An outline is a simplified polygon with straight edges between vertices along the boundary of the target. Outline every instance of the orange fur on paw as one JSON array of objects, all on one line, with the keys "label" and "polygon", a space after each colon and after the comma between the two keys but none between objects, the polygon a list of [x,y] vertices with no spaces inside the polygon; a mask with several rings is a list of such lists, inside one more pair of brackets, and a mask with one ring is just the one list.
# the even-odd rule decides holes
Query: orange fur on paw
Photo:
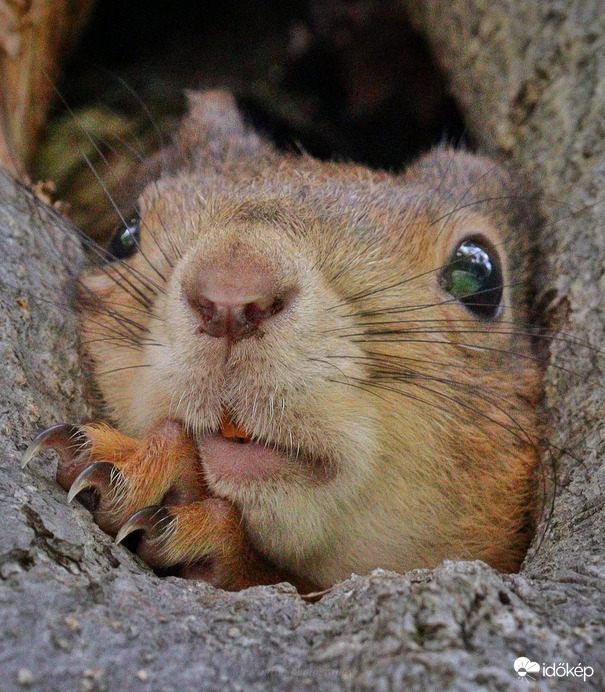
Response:
[{"label": "orange fur on paw", "polygon": [[145,438],[139,440],[126,436],[104,423],[95,423],[80,427],[80,434],[87,440],[76,464],[70,454],[63,454],[57,470],[57,480],[73,496],[83,490],[92,491],[97,495],[92,509],[95,520],[104,531],[113,535],[130,516],[146,506],[160,504],[186,504],[203,498],[207,495],[194,444],[177,422],[167,420],[154,427]]},{"label": "orange fur on paw", "polygon": [[152,517],[149,527],[142,527],[144,535],[137,549],[137,554],[146,562],[156,568],[168,568],[175,565],[179,566],[178,574],[185,577],[201,579],[226,590],[237,590],[251,586],[276,583],[286,578],[258,556],[249,544],[239,512],[227,501],[217,498],[209,498],[189,505],[166,508],[164,515],[156,522]]}]

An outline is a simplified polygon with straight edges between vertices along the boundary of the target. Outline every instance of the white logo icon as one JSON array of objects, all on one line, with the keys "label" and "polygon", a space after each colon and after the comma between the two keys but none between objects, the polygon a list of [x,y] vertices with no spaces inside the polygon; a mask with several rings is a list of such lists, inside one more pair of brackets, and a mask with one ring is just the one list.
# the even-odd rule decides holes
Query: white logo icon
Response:
[{"label": "white logo icon", "polygon": [[530,673],[540,673],[540,666],[538,662],[533,662],[529,659],[525,657],[518,657],[514,662],[514,668],[517,673],[519,677],[525,678],[526,677],[533,680],[537,679]]}]

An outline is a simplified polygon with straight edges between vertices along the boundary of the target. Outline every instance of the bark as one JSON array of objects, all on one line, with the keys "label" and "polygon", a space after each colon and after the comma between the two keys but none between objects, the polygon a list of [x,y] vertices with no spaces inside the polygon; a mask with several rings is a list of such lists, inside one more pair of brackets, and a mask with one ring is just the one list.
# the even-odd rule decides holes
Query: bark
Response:
[{"label": "bark", "polygon": [[[0,496],[0,576],[2,689],[83,690],[269,690],[387,690],[552,689],[541,667],[560,663],[593,667],[593,675],[585,680],[569,675],[555,679],[557,689],[603,689],[605,685],[604,500],[603,355],[565,338],[552,341],[545,399],[552,419],[551,443],[567,452],[553,454],[556,482],[554,514],[542,527],[520,575],[501,575],[479,562],[445,563],[435,570],[398,575],[380,572],[346,581],[317,603],[305,604],[289,586],[263,587],[228,595],[203,584],[158,578],[96,528],[83,508],[66,506],[64,493],[53,484],[53,454],[42,455],[21,473],[17,458],[37,429],[60,421],[77,422],[87,415],[76,354],[73,318],[65,302],[63,283],[80,258],[67,225],[3,176],[0,180],[0,275],[3,297],[0,307]],[[548,224],[542,239],[541,275],[546,297],[557,298],[547,314],[562,334],[598,345],[603,344],[603,265],[605,238],[600,204],[605,198],[604,110],[605,106],[604,30],[600,1],[531,3],[515,0],[406,2],[417,26],[429,37],[475,136],[487,150],[504,155],[541,185]],[[529,686],[514,673],[513,661],[521,655],[541,664]]]},{"label": "bark", "polygon": [[65,60],[82,26],[90,14],[94,0],[0,0],[0,164],[14,173],[24,174],[33,154],[54,97],[54,84],[58,76],[60,66]]}]

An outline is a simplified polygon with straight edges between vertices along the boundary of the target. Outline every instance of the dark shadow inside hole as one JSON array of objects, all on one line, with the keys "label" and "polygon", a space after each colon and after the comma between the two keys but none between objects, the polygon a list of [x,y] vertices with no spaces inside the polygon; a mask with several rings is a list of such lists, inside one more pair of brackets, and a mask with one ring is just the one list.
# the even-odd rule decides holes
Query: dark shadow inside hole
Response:
[{"label": "dark shadow inside hole", "polygon": [[251,3],[239,0],[221,2],[178,0],[169,4],[146,0],[101,0],[66,71],[61,91],[72,108],[101,100],[123,111],[142,108],[117,79],[122,77],[151,111],[153,117],[160,119],[165,112],[177,113],[184,109],[183,88],[231,88],[251,123],[283,148],[306,151],[318,157],[357,161],[376,168],[399,170],[421,152],[442,141],[457,144],[464,134],[464,122],[422,38],[413,31],[396,2],[375,0],[308,0],[304,1],[262,0]]}]

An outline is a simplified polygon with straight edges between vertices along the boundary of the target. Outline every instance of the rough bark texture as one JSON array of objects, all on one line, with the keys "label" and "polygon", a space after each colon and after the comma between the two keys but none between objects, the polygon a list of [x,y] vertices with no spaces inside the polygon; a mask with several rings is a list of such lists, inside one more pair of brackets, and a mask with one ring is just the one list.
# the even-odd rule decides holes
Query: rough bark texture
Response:
[{"label": "rough bark texture", "polygon": [[[605,576],[603,356],[567,341],[552,341],[546,398],[553,425],[552,442],[572,453],[556,455],[557,485],[554,513],[539,549],[534,546],[521,575],[502,576],[481,563],[445,563],[434,571],[418,571],[402,576],[379,572],[342,583],[316,604],[306,604],[288,587],[264,587],[227,595],[202,584],[155,577],[95,527],[84,509],[66,507],[65,494],[54,485],[52,454],[42,456],[21,473],[17,458],[36,429],[61,421],[80,421],[87,413],[82,398],[72,318],[62,303],[65,262],[72,267],[79,258],[68,231],[5,177],[0,177],[0,275],[3,297],[0,306],[0,523],[1,689],[82,690],[269,690],[387,690],[552,689],[605,689]],[[448,73],[473,132],[487,150],[504,153],[542,186],[544,197],[561,201],[544,205],[550,221],[543,239],[542,282],[563,297],[553,318],[572,338],[602,345],[605,238],[601,201],[605,199],[605,60],[603,14],[600,1],[544,3],[431,0],[421,3],[409,1],[410,10]],[[539,672],[531,683],[516,676],[512,664],[519,655],[540,663],[592,666],[594,674],[585,681],[571,676],[548,680]]]}]

